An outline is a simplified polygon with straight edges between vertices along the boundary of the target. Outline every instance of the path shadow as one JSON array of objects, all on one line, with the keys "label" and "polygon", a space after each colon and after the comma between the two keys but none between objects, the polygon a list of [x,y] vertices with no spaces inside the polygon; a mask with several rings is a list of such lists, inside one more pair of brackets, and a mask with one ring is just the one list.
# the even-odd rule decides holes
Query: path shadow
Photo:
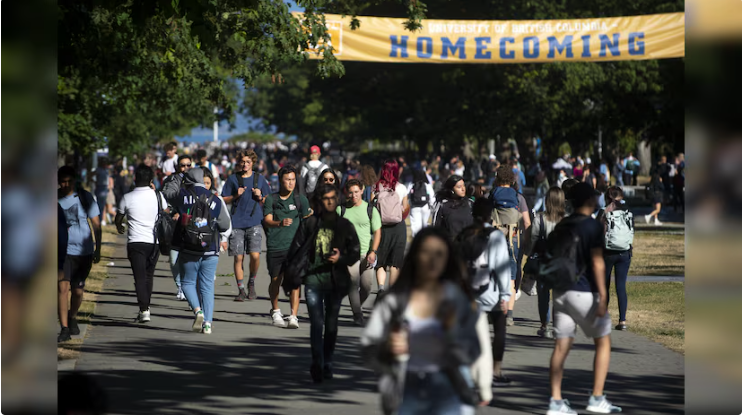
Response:
[{"label": "path shadow", "polygon": [[[339,397],[346,391],[376,393],[376,379],[373,373],[363,367],[358,338],[339,336],[336,350],[335,379],[315,386],[309,375],[309,349],[298,347],[294,338],[247,338],[225,345],[196,335],[193,341],[173,341],[162,339],[147,343],[119,341],[85,348],[85,353],[100,353],[117,357],[125,357],[169,367],[170,371],[139,370],[135,367],[127,370],[86,372],[94,377],[108,393],[111,407],[118,413],[132,414],[175,413],[197,413],[202,411],[186,410],[178,405],[191,402],[202,404],[208,402],[208,406],[235,413],[251,413],[280,414],[288,401],[293,402],[292,406],[305,402],[345,405],[358,405],[361,411],[364,404]],[[260,403],[247,408],[230,403],[235,395],[260,399]],[[117,322],[100,322],[95,324],[125,325]],[[278,406],[271,404],[276,401],[285,403]]]}]

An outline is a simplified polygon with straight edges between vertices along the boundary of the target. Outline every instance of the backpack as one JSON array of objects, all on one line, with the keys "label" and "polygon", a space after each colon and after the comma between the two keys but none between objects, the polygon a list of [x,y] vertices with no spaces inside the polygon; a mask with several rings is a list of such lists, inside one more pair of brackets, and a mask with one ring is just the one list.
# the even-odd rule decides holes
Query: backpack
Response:
[{"label": "backpack", "polygon": [[313,193],[316,187],[320,174],[320,173],[327,167],[323,164],[315,168],[310,167],[307,163],[307,172],[305,180],[305,193]]},{"label": "backpack", "polygon": [[518,199],[516,189],[501,187],[496,187],[492,192],[491,196],[494,206],[492,213],[493,226],[503,232],[507,240],[512,258],[515,260],[514,239],[519,236],[519,222],[522,217],[521,213],[518,209]]},{"label": "backpack", "polygon": [[402,222],[403,218],[403,214],[402,203],[394,189],[389,189],[380,185],[379,191],[374,200],[374,205],[379,209],[382,225],[394,225]]},{"label": "backpack", "polygon": [[158,215],[155,224],[155,241],[159,241],[159,250],[162,255],[168,255],[171,250],[173,237],[176,224],[174,219],[162,209],[161,203],[161,192],[155,190],[158,209]]},{"label": "backpack", "polygon": [[[244,187],[244,178],[241,173],[235,173],[236,178],[238,183],[238,188]],[[253,171],[253,182],[252,189],[258,188],[259,176],[257,172]],[[231,208],[231,215],[233,216],[236,211],[237,205],[237,201],[233,201]],[[257,205],[255,202],[251,211],[250,216],[253,216]],[[243,195],[244,197],[244,192]]]},{"label": "backpack", "polygon": [[477,302],[480,303],[484,311],[490,311],[499,301],[499,297],[495,295],[493,276],[490,271],[489,256],[487,249],[491,233],[497,230],[495,227],[486,227],[482,229],[479,225],[466,226],[456,238],[456,241],[466,265],[467,273],[469,281],[477,298]]},{"label": "backpack", "polygon": [[607,227],[605,237],[606,249],[617,251],[625,251],[631,249],[633,242],[634,235],[633,214],[627,210],[615,210],[611,212],[604,212]]},{"label": "backpack", "polygon": [[412,190],[411,195],[411,205],[414,207],[422,207],[428,204],[430,199],[424,182],[420,181],[415,183]]},{"label": "backpack", "polygon": [[194,200],[194,204],[186,214],[181,214],[181,218],[185,224],[182,231],[182,248],[186,251],[198,253],[202,253],[207,252],[213,248],[212,244],[218,241],[219,234],[216,228],[216,218],[212,218],[211,213],[211,206],[214,202],[215,196],[212,194],[198,196],[192,188],[188,190]]},{"label": "backpack", "polygon": [[577,253],[579,249],[580,237],[575,231],[576,224],[587,217],[569,217],[561,221],[548,237],[545,255],[540,258],[539,265],[538,281],[542,282],[546,288],[561,291],[566,291],[582,276],[586,269],[585,264],[577,264]]}]

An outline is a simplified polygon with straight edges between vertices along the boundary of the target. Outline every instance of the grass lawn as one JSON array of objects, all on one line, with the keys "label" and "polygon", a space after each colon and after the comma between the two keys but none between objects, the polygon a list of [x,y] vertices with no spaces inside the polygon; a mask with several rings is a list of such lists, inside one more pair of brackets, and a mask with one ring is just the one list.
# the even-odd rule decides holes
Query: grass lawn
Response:
[{"label": "grass lawn", "polygon": [[[106,257],[112,257],[114,249],[113,246],[103,244],[101,250],[101,261],[97,264],[93,264],[91,271],[86,281],[85,291],[82,303],[77,318],[79,323],[90,324],[90,318],[95,311],[97,297],[96,293],[102,290],[104,282],[107,277],[107,262]],[[73,339],[57,346],[58,360],[75,359],[78,357],[83,341],[79,339]],[[103,242],[113,242],[117,233],[114,226],[107,226],[103,228],[102,237]],[[92,328],[88,325],[88,332]]]},{"label": "grass lawn", "polygon": [[[629,331],[646,337],[665,346],[674,351],[685,354],[685,287],[683,283],[673,282],[628,282],[627,287],[628,304],[627,315],[627,322]],[[617,298],[615,294],[615,289],[611,287],[609,310],[615,325],[618,321]]]},{"label": "grass lawn", "polygon": [[666,234],[655,232],[638,231],[635,235],[632,261],[629,275],[644,276],[670,276],[685,275],[685,235]]}]

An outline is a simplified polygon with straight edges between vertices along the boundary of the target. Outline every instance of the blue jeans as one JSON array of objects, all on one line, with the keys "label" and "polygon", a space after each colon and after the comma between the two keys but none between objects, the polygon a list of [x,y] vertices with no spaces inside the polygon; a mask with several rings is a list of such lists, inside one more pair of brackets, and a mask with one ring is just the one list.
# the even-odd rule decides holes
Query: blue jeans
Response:
[{"label": "blue jeans", "polygon": [[174,280],[178,289],[181,289],[181,280],[180,269],[178,264],[178,260],[179,252],[171,249],[169,258],[170,264],[171,273],[173,274]]},{"label": "blue jeans", "polygon": [[406,377],[403,398],[397,415],[474,415],[474,407],[463,404],[447,376],[443,372],[427,373],[416,373],[408,372]]},{"label": "blue jeans", "polygon": [[548,325],[550,314],[550,290],[545,287],[543,283],[537,283],[538,308],[539,316],[541,324],[544,326]]},{"label": "blue jeans", "polygon": [[[617,254],[608,255],[604,256],[606,273],[606,291],[610,294],[611,273],[615,270],[616,293],[618,298],[619,317],[619,321],[626,321],[627,299],[626,286],[631,260],[631,250]],[[611,295],[608,295],[609,300]]]},{"label": "blue jeans", "polygon": [[[180,267],[180,272],[182,280],[182,289],[190,306],[195,310],[197,308],[202,308],[204,315],[204,322],[212,322],[214,306],[214,280],[218,262],[218,256],[200,256],[184,254],[179,254],[178,263]],[[198,291],[196,286],[198,282]]]},{"label": "blue jeans", "polygon": [[320,368],[332,368],[332,361],[338,333],[338,318],[343,297],[347,294],[348,289],[335,290],[328,288],[309,285],[305,285],[305,295],[308,312],[310,320],[310,337],[312,361],[312,366]]}]

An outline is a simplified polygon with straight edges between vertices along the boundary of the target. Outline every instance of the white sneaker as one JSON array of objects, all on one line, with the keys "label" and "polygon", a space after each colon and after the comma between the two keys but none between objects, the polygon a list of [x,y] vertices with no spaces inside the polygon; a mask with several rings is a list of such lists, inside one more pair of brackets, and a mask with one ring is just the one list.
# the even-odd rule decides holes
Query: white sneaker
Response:
[{"label": "white sneaker", "polygon": [[515,300],[518,301],[521,296],[522,292],[522,290],[518,290],[518,291],[515,296]]},{"label": "white sneaker", "polygon": [[211,324],[209,323],[204,323],[201,332],[204,334],[212,334]]},{"label": "white sneaker", "polygon": [[557,401],[552,398],[550,401],[549,408],[546,415],[561,415],[566,414],[575,415],[578,413],[572,409],[568,400],[564,399],[560,401]]},{"label": "white sneaker", "polygon": [[661,226],[664,224],[661,222],[656,218],[655,218],[654,225],[657,226]]},{"label": "white sneaker", "polygon": [[605,395],[599,397],[591,396],[587,407],[587,411],[598,413],[606,414],[613,413],[618,413],[622,412],[622,408],[614,405],[606,399]]},{"label": "white sneaker", "polygon": [[289,317],[288,322],[288,328],[291,329],[298,329],[299,327],[298,320],[297,316],[292,315],[292,316]]},{"label": "white sneaker", "polygon": [[650,223],[651,215],[647,214],[649,215],[644,215],[645,221],[648,225]]},{"label": "white sneaker", "polygon": [[186,298],[182,289],[179,289],[176,295],[176,299],[181,301],[186,300]]},{"label": "white sneaker", "polygon": [[195,315],[195,319],[191,329],[195,332],[200,332],[202,329],[203,324],[204,320],[204,314],[202,310],[199,310]]},{"label": "white sneaker", "polygon": [[271,310],[270,314],[273,322],[272,324],[277,327],[285,328],[286,326],[286,322],[284,318],[279,308],[279,310]]},{"label": "white sneaker", "polygon": [[148,309],[144,311],[140,311],[138,315],[138,322],[141,323],[146,323],[151,321],[151,314],[149,309]]}]

